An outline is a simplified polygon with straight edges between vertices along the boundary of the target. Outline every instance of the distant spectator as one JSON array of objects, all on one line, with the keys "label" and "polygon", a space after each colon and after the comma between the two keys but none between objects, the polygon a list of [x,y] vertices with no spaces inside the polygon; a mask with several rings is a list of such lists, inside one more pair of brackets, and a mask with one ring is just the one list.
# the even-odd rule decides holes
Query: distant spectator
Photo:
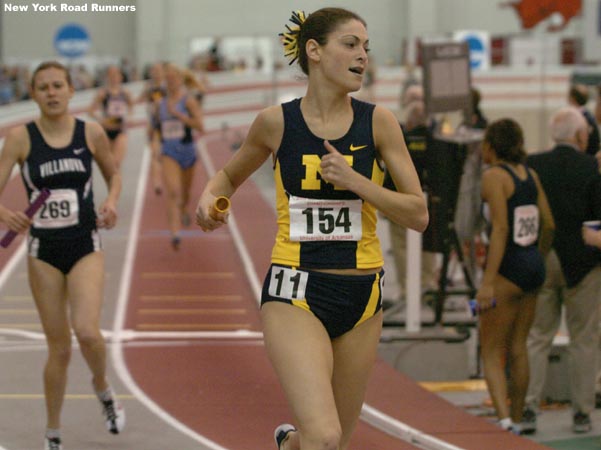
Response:
[{"label": "distant spectator", "polygon": [[530,381],[522,425],[523,432],[536,432],[537,412],[541,398],[548,364],[548,356],[555,336],[560,326],[562,307],[567,311],[565,315],[569,336],[568,352],[570,356],[569,383],[573,415],[572,430],[577,433],[589,432],[592,427],[590,415],[595,406],[595,382],[599,336],[599,308],[601,304],[601,269],[599,256],[595,249],[584,244],[582,234],[582,225],[584,221],[601,219],[601,180],[596,159],[586,153],[589,127],[580,110],[573,107],[565,107],[554,114],[551,120],[550,131],[556,145],[552,150],[529,156],[528,163],[538,174],[549,201],[556,225],[556,232],[552,248],[545,260],[547,276],[538,297],[534,322],[528,338],[528,350],[530,366]]},{"label": "distant spectator", "polygon": [[88,71],[84,64],[77,66],[71,70],[71,76],[73,81],[73,85],[76,90],[83,90],[92,88],[94,83],[92,75]]},{"label": "distant spectator", "polygon": [[[422,188],[426,183],[426,169],[427,147],[432,138],[431,130],[428,126],[428,121],[423,101],[418,100],[410,103],[405,108],[407,118],[401,127],[408,150],[419,177]],[[395,264],[397,280],[401,291],[401,299],[406,295],[407,246],[406,234],[407,228],[390,221],[389,228],[391,248]],[[431,252],[422,251],[421,260],[421,287],[422,293],[436,288],[438,282],[436,254]],[[384,187],[396,191],[396,187],[389,173],[386,172]]]},{"label": "distant spectator", "polygon": [[488,121],[480,109],[481,95],[479,90],[471,86],[470,92],[471,98],[472,114],[468,121],[466,119],[466,125],[472,128],[483,129],[487,129]]},{"label": "distant spectator", "polygon": [[600,150],[600,136],[597,122],[594,116],[586,107],[589,97],[587,86],[579,84],[571,86],[568,97],[568,103],[573,106],[579,109],[586,120],[588,127],[588,145],[586,148],[586,153],[593,156],[596,156]]},{"label": "distant spectator", "polygon": [[15,94],[14,89],[13,82],[11,78],[10,69],[6,66],[2,66],[0,69],[0,105],[11,103],[15,100]]},{"label": "distant spectator", "polygon": [[209,50],[208,53],[207,71],[211,72],[212,71],[219,71],[224,69],[224,65],[220,47],[221,42],[221,38],[217,36],[214,41]]}]

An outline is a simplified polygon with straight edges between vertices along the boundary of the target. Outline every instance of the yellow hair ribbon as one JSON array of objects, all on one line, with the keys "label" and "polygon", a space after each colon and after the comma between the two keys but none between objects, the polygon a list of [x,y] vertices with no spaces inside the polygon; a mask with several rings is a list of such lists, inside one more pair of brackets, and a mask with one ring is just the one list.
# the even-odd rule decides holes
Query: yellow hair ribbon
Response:
[{"label": "yellow hair ribbon", "polygon": [[292,65],[298,58],[300,51],[298,44],[298,39],[302,25],[306,19],[305,11],[296,10],[298,11],[293,11],[290,20],[293,24],[292,26],[286,25],[287,31],[279,34],[284,48],[284,56],[290,59],[289,65]]}]

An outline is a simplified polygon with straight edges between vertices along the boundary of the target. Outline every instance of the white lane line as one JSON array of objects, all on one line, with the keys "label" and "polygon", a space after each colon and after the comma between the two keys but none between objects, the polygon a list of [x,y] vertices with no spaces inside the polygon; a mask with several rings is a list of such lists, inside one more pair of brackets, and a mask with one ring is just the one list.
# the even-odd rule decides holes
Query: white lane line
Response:
[{"label": "white lane line", "polygon": [[233,339],[237,340],[241,339],[258,340],[263,338],[262,332],[255,332],[247,330],[240,330],[228,332],[226,331],[189,331],[177,332],[159,331],[155,332],[153,331],[143,332],[126,329],[120,331],[118,336],[111,332],[104,331],[102,332],[106,339],[111,340],[117,340],[120,342],[142,339]]},{"label": "white lane line", "polygon": [[[420,431],[400,421],[365,403],[364,403],[361,414],[361,418],[368,423],[386,433],[394,436],[411,443],[415,443],[412,439],[420,439],[420,443],[428,450],[464,450],[459,447],[447,443]],[[260,303],[261,285],[256,270],[256,268],[249,254],[235,221],[233,217],[233,213],[231,213],[228,222],[236,247],[240,253],[245,271],[253,288],[258,303]],[[201,138],[199,152],[206,169],[211,178],[215,173],[215,169],[210,156],[206,147]]]},{"label": "white lane line", "polygon": [[361,413],[361,419],[365,422],[373,426],[390,435],[410,443],[418,445],[428,450],[466,450],[461,448],[423,432],[387,415],[376,409],[364,403]]},{"label": "white lane line", "polygon": [[31,340],[38,341],[45,341],[46,339],[44,333],[24,330],[22,329],[0,328],[0,335],[15,337],[19,337]]},{"label": "white lane line", "polygon": [[113,336],[115,343],[111,347],[111,355],[114,367],[121,380],[130,392],[153,413],[168,424],[188,437],[212,450],[229,450],[202,436],[176,419],[165,411],[141,390],[132,377],[125,362],[121,337],[127,337],[124,333],[124,327],[127,304],[130,290],[133,267],[138,240],[145,191],[148,175],[150,150],[144,148],[138,181],[127,246],[121,278],[115,316],[113,324]]},{"label": "white lane line", "polygon": [[[117,335],[111,330],[100,329],[105,340],[109,343],[113,341],[122,342],[143,339],[198,339],[207,340],[211,339],[258,340],[262,340],[264,335],[260,332],[246,330],[226,331],[184,331],[180,332],[158,331],[152,331],[144,332],[127,329],[121,330]],[[0,328],[0,336],[16,337],[34,341],[46,341],[45,335],[41,332],[37,332],[14,328]],[[72,334],[75,343],[76,341],[75,336]]]}]

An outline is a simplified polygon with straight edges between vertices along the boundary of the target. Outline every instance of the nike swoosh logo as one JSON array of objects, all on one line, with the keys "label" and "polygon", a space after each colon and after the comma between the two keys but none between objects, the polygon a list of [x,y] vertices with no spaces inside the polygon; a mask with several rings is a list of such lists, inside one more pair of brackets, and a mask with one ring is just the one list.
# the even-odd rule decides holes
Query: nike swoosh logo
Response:
[{"label": "nike swoosh logo", "polygon": [[349,148],[349,149],[351,152],[359,150],[367,147],[367,145],[355,146],[352,143]]},{"label": "nike swoosh logo", "polygon": [[73,150],[73,152],[75,155],[79,155],[85,151],[85,147],[81,147],[83,148],[78,148]]}]

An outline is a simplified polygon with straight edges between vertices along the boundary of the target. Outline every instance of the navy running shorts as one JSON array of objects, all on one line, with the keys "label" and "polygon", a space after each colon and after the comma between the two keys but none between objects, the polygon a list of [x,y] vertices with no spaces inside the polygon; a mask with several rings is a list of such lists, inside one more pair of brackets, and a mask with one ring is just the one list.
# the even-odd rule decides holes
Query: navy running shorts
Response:
[{"label": "navy running shorts", "polygon": [[93,230],[88,234],[68,240],[54,240],[29,237],[28,248],[28,254],[51,265],[62,272],[66,276],[80,259],[91,253],[102,249],[100,237],[97,230]]},{"label": "navy running shorts", "polygon": [[365,275],[340,275],[308,270],[302,270],[274,264],[270,268],[265,279],[262,292],[261,305],[273,301],[286,303],[309,311],[320,320],[331,338],[339,337],[375,315],[381,309],[384,269],[375,274]]}]

